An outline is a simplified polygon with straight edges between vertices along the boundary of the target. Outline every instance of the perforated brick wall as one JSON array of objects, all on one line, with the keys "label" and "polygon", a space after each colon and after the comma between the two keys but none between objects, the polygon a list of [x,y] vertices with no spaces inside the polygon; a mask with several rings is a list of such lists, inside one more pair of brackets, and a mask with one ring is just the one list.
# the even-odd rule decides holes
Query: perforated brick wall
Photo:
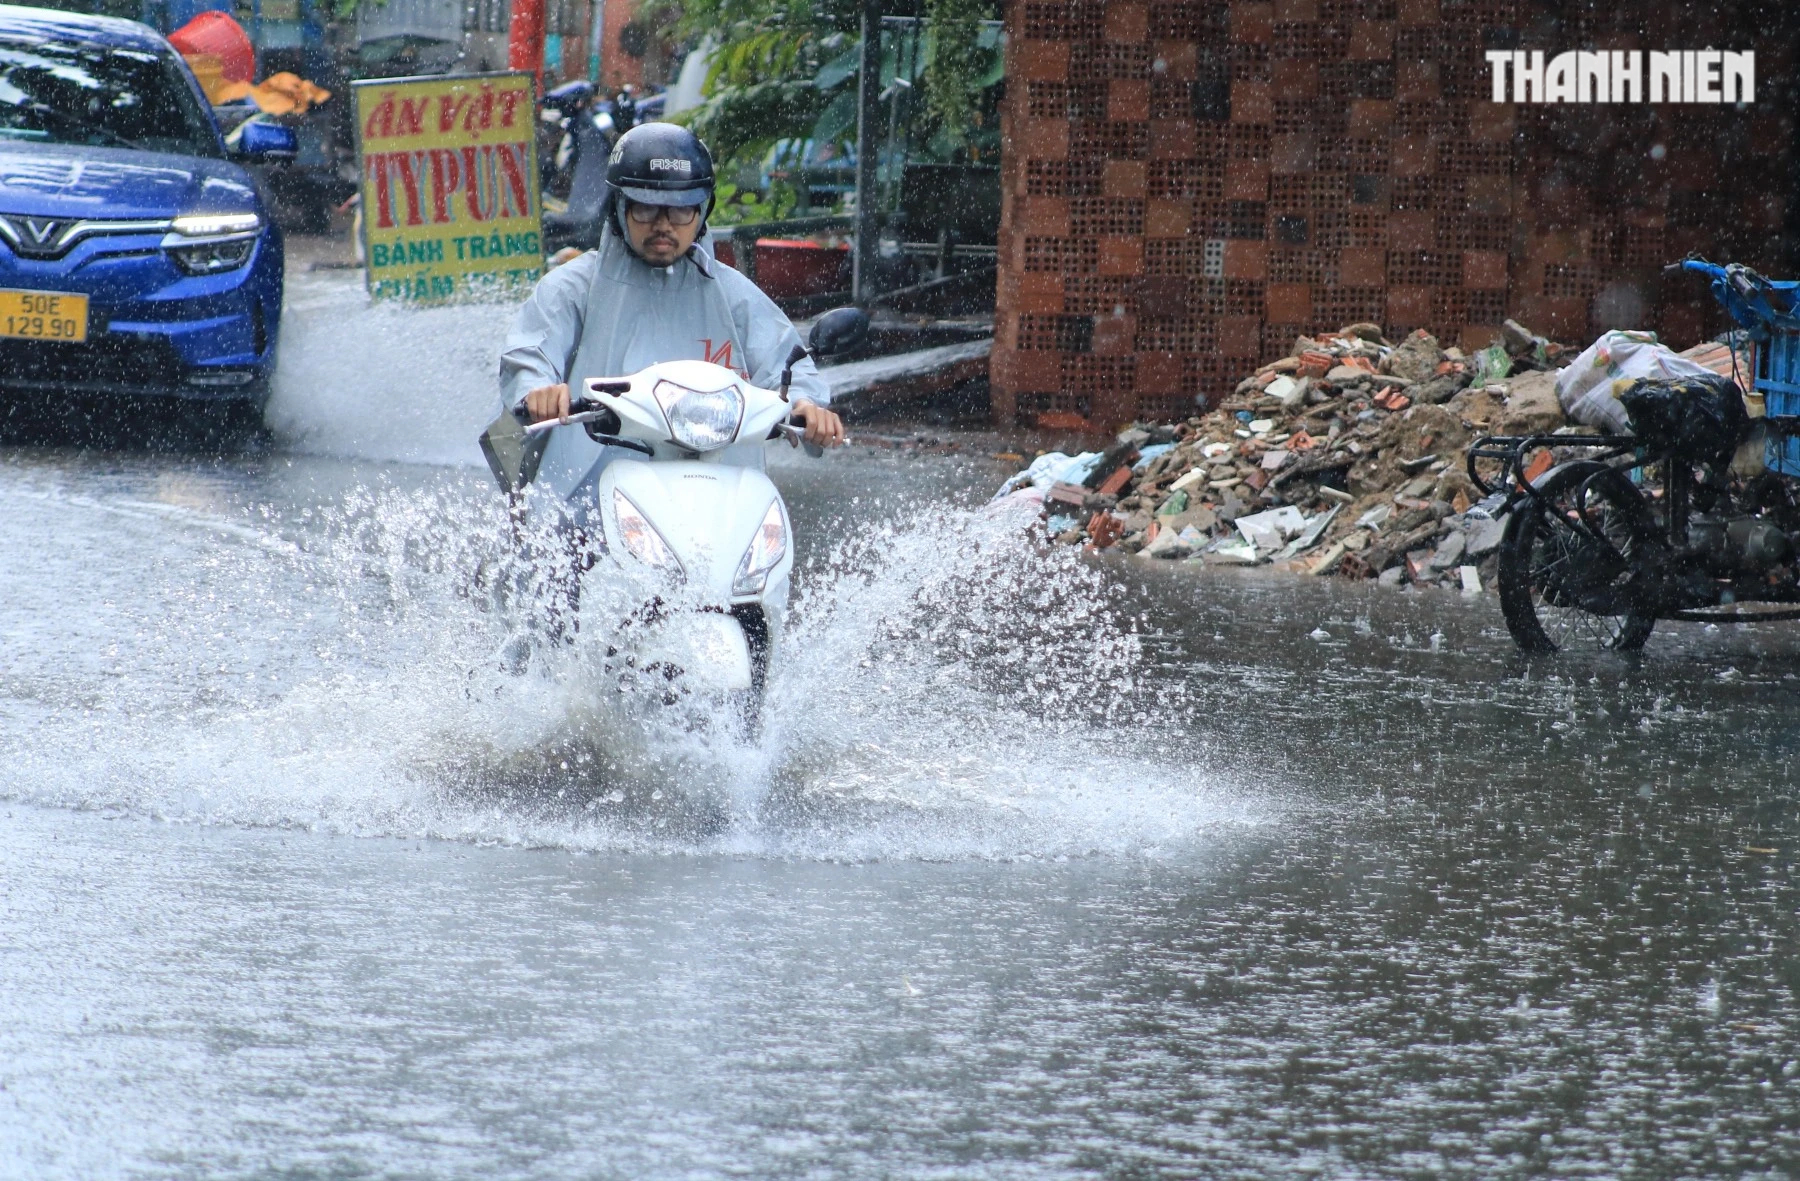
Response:
[{"label": "perforated brick wall", "polygon": [[[998,421],[1110,427],[1134,417],[1173,418],[1192,413],[1196,398],[1218,399],[1261,362],[1287,353],[1296,335],[1375,320],[1394,338],[1421,326],[1466,349],[1486,345],[1509,314],[1556,338],[1580,342],[1606,326],[1653,327],[1684,344],[1719,325],[1703,292],[1660,276],[1660,264],[1693,250],[1749,262],[1784,276],[1792,269],[1796,194],[1791,60],[1800,30],[1794,6],[1552,5],[1505,0],[1285,0],[1279,3],[1204,3],[1179,0],[1012,0],[1007,9],[1009,40],[997,339],[991,370]],[[1759,100],[1748,113],[1718,106],[1518,106],[1492,103],[1485,49],[1706,48],[1756,48]]]}]

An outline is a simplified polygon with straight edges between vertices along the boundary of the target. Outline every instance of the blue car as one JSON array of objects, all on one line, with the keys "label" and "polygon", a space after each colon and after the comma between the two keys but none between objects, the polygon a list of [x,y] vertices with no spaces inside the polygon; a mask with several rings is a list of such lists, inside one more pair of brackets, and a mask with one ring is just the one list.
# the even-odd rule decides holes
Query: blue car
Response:
[{"label": "blue car", "polygon": [[162,36],[133,21],[0,4],[0,398],[11,400],[73,394],[138,394],[227,403],[244,415],[261,411],[274,368],[282,303],[283,243],[250,176],[234,161],[291,158],[294,146],[291,130],[259,124],[247,126],[236,149],[229,149],[193,73]]}]

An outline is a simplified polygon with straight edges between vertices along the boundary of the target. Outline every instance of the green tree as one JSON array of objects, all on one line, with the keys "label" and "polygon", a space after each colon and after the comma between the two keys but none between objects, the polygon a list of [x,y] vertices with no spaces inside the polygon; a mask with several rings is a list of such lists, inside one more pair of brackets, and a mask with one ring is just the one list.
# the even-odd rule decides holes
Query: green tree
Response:
[{"label": "green tree", "polygon": [[[707,102],[692,115],[692,124],[729,166],[756,163],[777,141],[807,139],[847,143],[856,137],[861,0],[688,0],[677,7],[665,0],[664,8],[679,34],[694,43],[709,42],[712,53]],[[885,87],[897,76],[922,85],[901,94],[901,116],[915,145],[933,144],[938,152],[964,138],[983,114],[983,92],[1001,77],[998,38],[978,23],[998,15],[997,0],[891,0],[883,6],[884,15],[925,17],[923,35],[916,43],[892,34],[884,37],[882,82]]]}]

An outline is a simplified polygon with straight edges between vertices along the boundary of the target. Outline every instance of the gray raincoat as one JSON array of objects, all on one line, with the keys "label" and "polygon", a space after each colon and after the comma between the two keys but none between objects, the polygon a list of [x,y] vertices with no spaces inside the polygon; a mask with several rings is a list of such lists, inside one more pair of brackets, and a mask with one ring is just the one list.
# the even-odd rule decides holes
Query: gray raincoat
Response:
[{"label": "gray raincoat", "polygon": [[[580,383],[587,378],[627,376],[657,362],[688,359],[711,361],[733,369],[758,386],[777,389],[784,361],[801,339],[786,316],[751,281],[696,246],[670,267],[654,267],[636,256],[608,224],[599,247],[546,274],[521,309],[506,340],[500,363],[502,409],[517,408],[532,389],[567,381],[573,396],[580,396]],[[579,426],[553,430],[536,481],[567,499],[592,484],[603,464],[627,451],[596,445]],[[809,359],[794,366],[792,395],[822,405],[829,403],[829,389]],[[755,440],[732,445],[721,457],[725,462],[761,468],[765,443]]]}]

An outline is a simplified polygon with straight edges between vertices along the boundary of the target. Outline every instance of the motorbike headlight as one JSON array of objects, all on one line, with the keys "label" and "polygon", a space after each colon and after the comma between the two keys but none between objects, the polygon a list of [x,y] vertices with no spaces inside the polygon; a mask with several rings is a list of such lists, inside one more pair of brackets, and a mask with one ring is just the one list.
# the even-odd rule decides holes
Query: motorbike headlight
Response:
[{"label": "motorbike headlight", "polygon": [[620,540],[628,551],[640,561],[651,567],[671,569],[679,575],[683,573],[678,557],[644,514],[619,489],[614,489],[613,498]]},{"label": "motorbike headlight", "polygon": [[243,214],[187,215],[175,218],[163,244],[179,267],[188,274],[199,275],[223,272],[243,266],[249,259],[262,226],[261,218],[252,212]]},{"label": "motorbike headlight", "polygon": [[666,380],[656,383],[654,394],[669,425],[672,440],[680,446],[695,452],[705,452],[728,445],[735,440],[744,414],[744,399],[735,384],[711,391],[693,390]]},{"label": "motorbike headlight", "polygon": [[732,592],[735,596],[760,594],[765,587],[768,575],[779,563],[785,555],[788,543],[787,528],[781,504],[777,501],[772,503],[741,561],[733,581]]}]

